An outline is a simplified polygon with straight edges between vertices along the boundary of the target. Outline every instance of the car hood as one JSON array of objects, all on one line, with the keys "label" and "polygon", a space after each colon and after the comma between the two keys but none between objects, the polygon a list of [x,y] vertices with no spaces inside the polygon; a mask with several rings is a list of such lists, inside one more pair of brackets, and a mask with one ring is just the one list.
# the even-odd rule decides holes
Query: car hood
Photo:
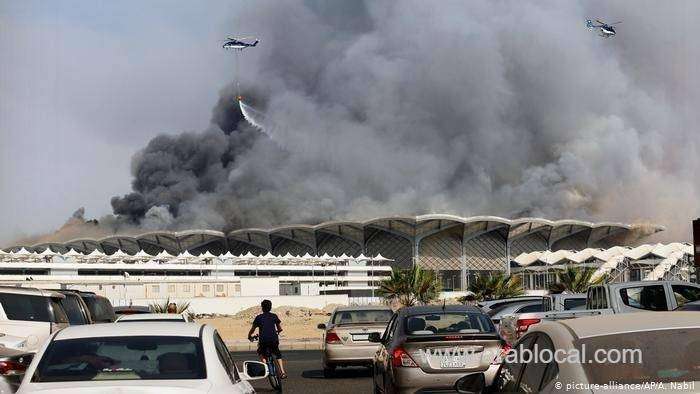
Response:
[{"label": "car hood", "polygon": [[158,392],[160,394],[186,394],[205,393],[209,391],[211,387],[210,383],[204,380],[187,380],[179,381],[157,380],[148,381],[142,380],[135,380],[131,381],[98,381],[76,382],[36,383],[31,383],[27,385],[22,385],[17,393],[29,393],[40,392],[62,394],[67,394],[71,393],[80,394],[104,393],[117,394],[137,394]]}]

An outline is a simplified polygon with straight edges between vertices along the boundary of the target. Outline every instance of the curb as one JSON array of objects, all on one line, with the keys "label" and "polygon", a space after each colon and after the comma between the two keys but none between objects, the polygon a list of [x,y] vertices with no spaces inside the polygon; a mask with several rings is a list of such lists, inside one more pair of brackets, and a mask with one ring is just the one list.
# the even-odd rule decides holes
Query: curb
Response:
[{"label": "curb", "polygon": [[[307,340],[285,341],[281,342],[279,346],[280,350],[322,350],[322,342],[316,338],[312,340]],[[231,352],[249,352],[257,350],[257,342],[241,341],[224,341]]]}]

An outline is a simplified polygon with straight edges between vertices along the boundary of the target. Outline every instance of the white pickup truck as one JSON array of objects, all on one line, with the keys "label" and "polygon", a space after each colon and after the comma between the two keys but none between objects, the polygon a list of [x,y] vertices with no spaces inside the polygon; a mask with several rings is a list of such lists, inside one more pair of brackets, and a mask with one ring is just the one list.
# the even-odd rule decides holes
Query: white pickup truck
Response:
[{"label": "white pickup truck", "polygon": [[592,286],[587,290],[585,309],[558,310],[554,309],[531,313],[505,315],[501,318],[500,327],[500,334],[506,342],[513,344],[530,326],[545,320],[556,320],[606,314],[614,314],[647,311],[668,311],[673,310],[686,303],[700,300],[700,285],[692,283],[679,281],[634,281],[636,282],[613,283]]}]

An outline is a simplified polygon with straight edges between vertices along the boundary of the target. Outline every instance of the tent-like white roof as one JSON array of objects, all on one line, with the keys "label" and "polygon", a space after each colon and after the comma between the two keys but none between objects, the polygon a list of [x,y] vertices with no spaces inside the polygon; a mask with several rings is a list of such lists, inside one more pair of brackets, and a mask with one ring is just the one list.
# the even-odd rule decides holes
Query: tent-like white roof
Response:
[{"label": "tent-like white roof", "polygon": [[684,255],[684,251],[673,251],[654,268],[643,280],[658,280],[663,278],[666,273],[682,259]]},{"label": "tent-like white roof", "polygon": [[96,249],[84,257],[89,258],[101,258],[105,257],[105,254],[101,252],[97,249]]}]

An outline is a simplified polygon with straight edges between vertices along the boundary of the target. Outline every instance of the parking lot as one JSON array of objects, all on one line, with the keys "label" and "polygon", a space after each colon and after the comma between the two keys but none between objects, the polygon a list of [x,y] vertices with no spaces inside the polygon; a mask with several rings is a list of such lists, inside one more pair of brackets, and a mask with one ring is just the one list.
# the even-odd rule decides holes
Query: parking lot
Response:
[{"label": "parking lot", "polygon": [[[372,383],[369,368],[345,368],[337,370],[335,377],[328,379],[324,378],[321,368],[321,361],[322,356],[320,350],[312,351],[284,351],[283,355],[287,363],[288,379],[283,381],[283,390],[287,393],[372,393]],[[241,368],[242,362],[248,360],[257,360],[256,352],[233,352],[232,357]],[[267,379],[252,382],[257,393],[274,393]]]}]

